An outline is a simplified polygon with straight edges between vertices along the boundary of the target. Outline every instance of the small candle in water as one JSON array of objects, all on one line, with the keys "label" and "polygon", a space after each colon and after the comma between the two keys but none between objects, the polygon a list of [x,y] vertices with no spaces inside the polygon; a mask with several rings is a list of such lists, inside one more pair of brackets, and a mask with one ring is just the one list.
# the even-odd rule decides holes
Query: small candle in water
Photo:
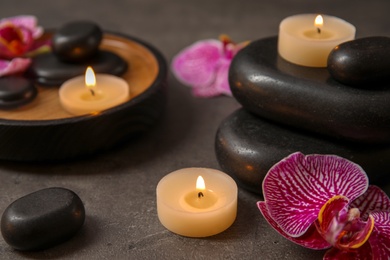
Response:
[{"label": "small candle in water", "polygon": [[60,88],[59,93],[61,105],[70,113],[76,115],[80,115],[99,112],[106,109],[113,107],[122,103],[129,99],[129,88],[127,82],[121,78],[112,75],[102,74],[95,75],[92,68],[88,67],[84,76],[75,77],[65,82]]}]

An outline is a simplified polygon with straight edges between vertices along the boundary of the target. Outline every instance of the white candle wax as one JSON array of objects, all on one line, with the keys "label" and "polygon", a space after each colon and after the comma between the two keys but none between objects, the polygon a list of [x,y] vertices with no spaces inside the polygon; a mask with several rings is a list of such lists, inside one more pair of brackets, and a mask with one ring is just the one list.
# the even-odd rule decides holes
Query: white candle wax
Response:
[{"label": "white candle wax", "polygon": [[[212,169],[202,168],[185,168],[171,173],[162,178],[159,183],[156,190],[157,200],[157,207],[158,217],[163,226],[175,233],[183,236],[194,237],[205,237],[217,234],[225,230],[232,225],[236,217],[237,207],[237,185],[231,177],[220,171]],[[202,176],[206,186],[201,195],[196,187],[196,183],[198,176]]]},{"label": "white candle wax", "polygon": [[127,82],[121,78],[112,75],[104,74],[96,74],[96,84],[93,88],[93,94],[89,88],[87,88],[85,82],[85,76],[81,76],[73,78],[63,83],[64,84],[60,87],[59,94],[60,102],[64,109],[70,113],[76,115],[81,115],[91,113],[96,113],[120,104],[128,100],[129,96],[129,88]]},{"label": "white candle wax", "polygon": [[323,25],[315,25],[314,22],[317,15],[313,14],[302,14],[288,17],[281,22],[279,27],[278,50],[281,57],[292,63],[304,66],[315,67],[326,67],[328,56],[332,49],[341,43],[354,39],[356,30],[353,25],[343,20],[333,16],[323,15]]}]

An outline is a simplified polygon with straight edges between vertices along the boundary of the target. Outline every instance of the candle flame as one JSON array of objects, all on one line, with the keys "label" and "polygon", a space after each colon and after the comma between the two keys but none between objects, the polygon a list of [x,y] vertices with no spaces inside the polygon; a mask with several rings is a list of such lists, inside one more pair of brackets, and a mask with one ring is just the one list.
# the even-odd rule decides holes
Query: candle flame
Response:
[{"label": "candle flame", "polygon": [[198,176],[196,183],[196,189],[199,190],[204,190],[206,189],[204,180],[202,176]]},{"label": "candle flame", "polygon": [[95,86],[96,84],[96,79],[95,74],[92,68],[89,66],[86,71],[85,76],[85,83],[88,88],[91,88]]},{"label": "candle flame", "polygon": [[317,28],[320,27],[322,27],[324,22],[323,21],[323,17],[321,15],[317,15],[315,19],[314,24]]}]

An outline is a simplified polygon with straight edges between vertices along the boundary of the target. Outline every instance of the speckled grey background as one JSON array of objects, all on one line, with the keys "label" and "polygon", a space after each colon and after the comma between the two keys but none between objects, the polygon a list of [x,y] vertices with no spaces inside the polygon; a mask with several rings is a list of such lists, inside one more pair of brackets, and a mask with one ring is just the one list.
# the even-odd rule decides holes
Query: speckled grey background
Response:
[{"label": "speckled grey background", "polygon": [[[181,85],[169,74],[169,99],[166,112],[160,123],[148,134],[115,150],[86,159],[63,163],[24,164],[0,161],[0,213],[14,200],[26,194],[43,188],[55,186],[66,187],[76,192],[85,204],[87,218],[83,229],[72,240],[44,251],[24,253],[13,251],[0,236],[0,259],[33,258],[38,259],[321,259],[324,252],[305,249],[286,240],[271,229],[258,211],[255,203],[262,198],[243,190],[239,190],[239,202],[237,220],[230,229],[213,237],[201,239],[184,238],[169,232],[158,222],[155,199],[155,189],[158,182],[167,173],[183,167],[204,167],[219,168],[214,152],[214,139],[216,131],[221,121],[240,106],[233,98],[196,99],[191,96],[189,89]],[[32,14],[38,16],[41,26],[53,28],[76,19],[87,19],[96,21],[105,29],[135,36],[150,43],[159,49],[169,62],[178,51],[197,40],[217,37],[222,33],[228,34],[236,41],[252,40],[277,34],[279,22],[285,17],[300,13],[323,13],[341,17],[357,27],[357,37],[380,35],[390,36],[390,0],[323,0],[319,1],[307,0],[192,0],[119,0],[111,1],[97,0],[83,1],[77,0],[55,1],[32,0],[26,1],[2,0],[0,4],[0,18],[21,14]]]}]

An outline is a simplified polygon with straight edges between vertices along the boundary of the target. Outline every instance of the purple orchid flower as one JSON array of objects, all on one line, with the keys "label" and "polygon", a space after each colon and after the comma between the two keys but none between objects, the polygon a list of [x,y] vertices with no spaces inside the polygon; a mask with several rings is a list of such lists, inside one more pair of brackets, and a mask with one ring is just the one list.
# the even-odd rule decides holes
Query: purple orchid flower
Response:
[{"label": "purple orchid flower", "polygon": [[304,155],[297,152],[280,161],[269,170],[263,182],[263,189],[264,201],[259,201],[257,204],[262,214],[272,227],[282,235],[291,241],[308,248],[315,249],[329,249],[324,256],[324,260],[345,259],[390,259],[390,199],[380,188],[368,185],[368,177],[360,166],[343,158],[333,155]]},{"label": "purple orchid flower", "polygon": [[228,73],[231,61],[238,51],[247,45],[247,41],[239,44],[233,43],[227,36],[222,35],[219,41],[212,39],[199,41],[184,49],[173,58],[172,66],[172,70],[177,79],[186,85],[192,87],[193,95],[197,97],[212,97],[224,94],[230,96],[232,95],[228,81]]},{"label": "purple orchid flower", "polygon": [[38,44],[35,40],[39,38],[43,33],[42,27],[37,26],[37,19],[33,16],[17,16],[13,17],[7,18],[0,20],[0,76],[8,75],[22,72],[26,70],[32,61],[26,57],[29,53],[37,50],[47,43]]}]

